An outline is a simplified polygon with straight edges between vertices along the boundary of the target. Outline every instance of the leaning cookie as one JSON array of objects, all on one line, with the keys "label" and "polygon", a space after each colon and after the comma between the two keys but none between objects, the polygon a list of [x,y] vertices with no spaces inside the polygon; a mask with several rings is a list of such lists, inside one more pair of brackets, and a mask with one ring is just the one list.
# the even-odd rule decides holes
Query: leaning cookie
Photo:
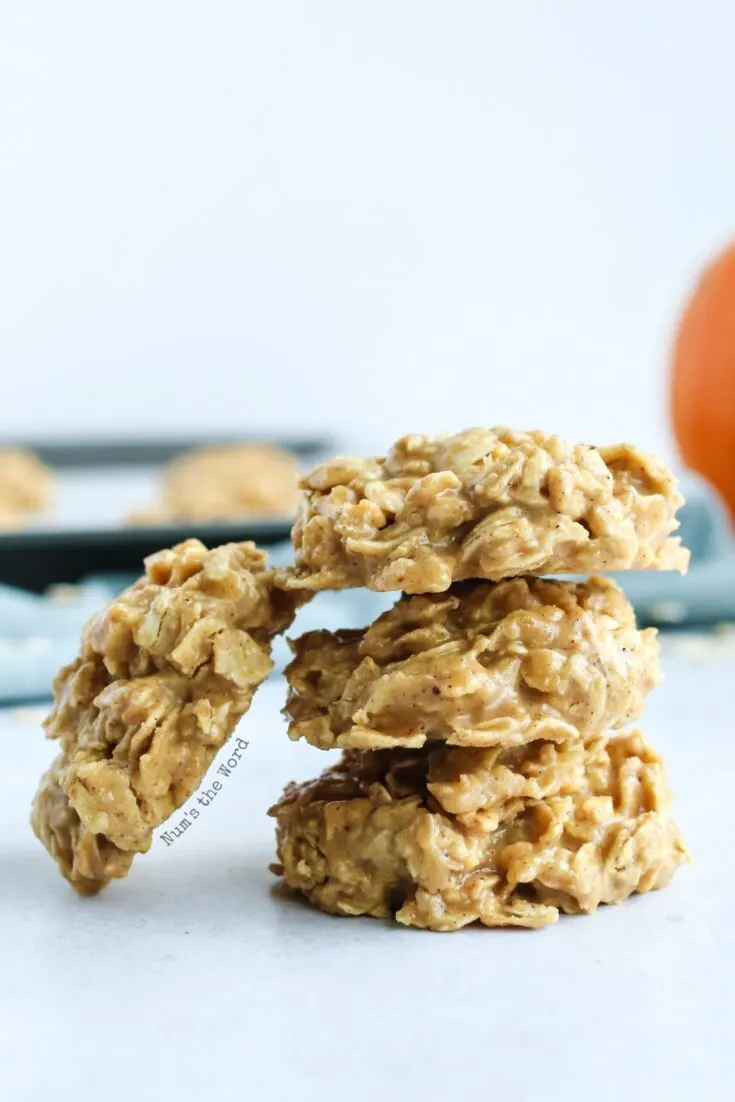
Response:
[{"label": "leaning cookie", "polygon": [[337,915],[393,916],[403,924],[448,932],[477,921],[484,925],[540,927],[556,920],[560,911],[571,914],[590,913],[601,903],[618,903],[632,894],[664,887],[688,854],[676,827],[667,814],[670,798],[661,761],[637,733],[599,740],[579,788],[512,805],[492,830],[472,829],[443,810],[427,787],[426,752],[349,753],[316,781],[290,786],[271,813],[277,820],[278,865],[272,870],[320,909]]},{"label": "leaning cookie", "polygon": [[658,641],[654,630],[637,631],[634,612],[623,592],[611,581],[595,577],[581,584],[524,577],[500,583],[456,583],[447,593],[402,598],[364,631],[309,632],[291,644],[296,656],[285,671],[291,690],[286,708],[291,739],[302,738],[320,748],[362,748],[419,747],[431,740],[473,746],[521,744],[539,738],[562,740],[627,725],[641,715],[645,696],[660,680]]},{"label": "leaning cookie", "polygon": [[385,458],[331,460],[317,467],[301,482],[306,495],[292,535],[296,553],[296,571],[282,581],[289,586],[324,590],[365,585],[377,591],[442,592],[454,581],[471,578],[495,580],[525,574],[605,572],[632,569],[687,569],[688,554],[670,534],[679,526],[675,514],[683,501],[673,476],[659,461],[627,444],[600,448],[569,444],[552,435],[477,428],[448,437],[407,436],[398,441]]},{"label": "leaning cookie", "polygon": [[153,831],[196,790],[211,762],[249,706],[254,692],[271,671],[270,644],[273,636],[289,627],[300,601],[273,586],[265,555],[251,543],[229,544],[210,551],[196,539],[147,558],[145,576],[90,621],[84,629],[80,656],[60,673],[54,685],[55,703],[47,722],[48,736],[60,740],[61,752],[42,779],[30,817],[34,831],[58,863],[62,873],[82,894],[96,893],[112,879],[126,876],[135,854],[149,849]]}]

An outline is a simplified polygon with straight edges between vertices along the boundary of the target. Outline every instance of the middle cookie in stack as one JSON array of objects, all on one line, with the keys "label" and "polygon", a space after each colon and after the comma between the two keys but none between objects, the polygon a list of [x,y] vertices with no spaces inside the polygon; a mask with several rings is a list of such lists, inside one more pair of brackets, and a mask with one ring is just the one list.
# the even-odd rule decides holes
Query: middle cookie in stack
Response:
[{"label": "middle cookie in stack", "polygon": [[582,584],[524,577],[501,583],[457,583],[445,593],[403,597],[365,631],[309,632],[294,643],[296,657],[286,672],[292,690],[287,708],[292,739],[303,738],[320,749],[340,748],[381,749],[423,746],[427,740],[472,747],[513,747],[542,739],[558,743],[621,727],[639,717],[645,696],[660,680],[658,644],[655,629],[638,632],[633,611],[621,590],[611,581],[596,577]]},{"label": "middle cookie in stack", "polygon": [[[523,576],[504,581],[455,581],[442,591],[403,596],[365,631],[311,632],[292,643],[296,656],[288,668],[290,736],[323,749],[343,749],[343,760],[315,781],[290,786],[275,808],[280,866],[287,883],[324,910],[340,914],[394,915],[403,924],[446,930],[469,924],[543,926],[563,912],[580,913],[665,884],[687,853],[668,813],[669,795],[662,763],[638,733],[609,735],[639,717],[646,695],[660,679],[656,631],[638,631],[630,604],[615,583],[596,576],[581,584]],[[597,522],[607,525],[598,558],[622,546],[613,528],[626,526],[628,559],[635,562],[635,546],[661,546],[675,523],[676,490],[659,485],[635,457],[623,469],[628,501],[614,481],[621,476],[618,452],[600,487],[589,475],[589,448],[577,460],[577,493],[562,461],[533,439],[524,457],[545,507],[526,509],[538,530],[565,533],[565,555],[574,560],[573,533],[580,543],[579,558],[591,557]],[[348,560],[338,545],[346,529],[340,510],[357,510],[373,519],[369,493],[361,501],[337,488],[330,491],[340,509],[317,509],[301,526],[300,564],[304,565],[305,534],[314,520],[307,565],[334,586],[350,569],[361,546],[376,559],[374,548],[351,538]],[[404,547],[385,537],[403,579],[418,578],[406,560],[422,562],[423,577],[440,578],[431,547],[441,547],[442,565],[465,570],[446,538],[434,544],[403,527]],[[418,466],[401,486],[415,528],[419,503],[430,516],[447,518],[446,486],[427,486],[437,475]],[[575,534],[563,519],[555,522],[548,488],[559,485],[583,522]],[[499,457],[488,450],[478,469],[489,477]],[[516,462],[520,491],[530,498],[534,489]],[[453,515],[467,520],[465,500],[454,494]],[[521,457],[528,437],[512,438]],[[669,542],[672,560],[681,553]],[[476,538],[464,527],[464,541]],[[585,493],[590,513],[583,516]]]}]

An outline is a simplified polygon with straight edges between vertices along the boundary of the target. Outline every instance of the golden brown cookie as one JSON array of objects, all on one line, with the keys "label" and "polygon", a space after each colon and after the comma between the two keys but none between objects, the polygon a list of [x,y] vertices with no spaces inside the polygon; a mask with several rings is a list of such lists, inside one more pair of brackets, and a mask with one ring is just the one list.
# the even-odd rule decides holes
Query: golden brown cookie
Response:
[{"label": "golden brown cookie", "polygon": [[689,555],[670,534],[679,526],[675,514],[683,501],[672,474],[660,462],[628,445],[599,448],[568,444],[553,435],[476,428],[449,437],[405,436],[381,459],[336,458],[320,465],[301,481],[306,497],[293,531],[297,570],[283,584],[314,589],[335,589],[354,586],[419,593],[445,591],[454,581],[471,578],[498,579],[527,574],[606,572],[631,569],[686,569]]},{"label": "golden brown cookie", "polygon": [[299,499],[298,457],[274,445],[262,444],[234,444],[199,448],[179,456],[166,469],[163,476],[161,506],[136,512],[128,519],[135,524],[236,519],[240,517],[294,517]]},{"label": "golden brown cookie", "polygon": [[[487,926],[542,926],[555,921],[560,913],[592,913],[600,903],[618,903],[634,893],[664,887],[688,854],[675,825],[668,816],[670,797],[661,760],[636,733],[587,741],[583,772],[568,768],[561,783],[539,782],[538,797],[511,796],[514,786],[523,791],[529,783],[516,750],[505,751],[505,760],[471,761],[478,752],[462,750],[351,752],[314,782],[290,786],[271,812],[277,821],[278,864],[273,870],[318,907],[332,914],[394,917],[401,924],[444,931],[479,922]],[[483,815],[474,823],[463,822],[449,812],[467,787],[484,793]],[[528,748],[527,754],[539,755],[539,748]],[[499,783],[487,778],[495,771]]]},{"label": "golden brown cookie", "polygon": [[405,596],[364,631],[311,631],[291,644],[296,656],[285,672],[291,689],[285,713],[290,717],[289,735],[322,748],[364,748],[417,747],[439,739],[455,745],[515,745],[541,738],[560,740],[625,726],[640,716],[646,695],[660,679],[658,643],[655,630],[637,631],[634,612],[623,592],[611,581],[597,577],[581,584],[524,577],[496,584],[486,582],[458,583],[443,594]]},{"label": "golden brown cookie", "polygon": [[274,635],[288,628],[300,602],[273,585],[265,554],[251,543],[231,544],[209,550],[196,539],[147,558],[145,575],[84,626],[80,656],[59,674],[54,684],[55,704],[46,724],[49,736],[60,741],[61,752],[43,778],[31,812],[34,831],[58,863],[64,876],[82,893],[92,894],[128,871],[134,855],[150,848],[153,831],[194,793],[212,761],[250,705],[253,693],[272,670],[269,646]]}]

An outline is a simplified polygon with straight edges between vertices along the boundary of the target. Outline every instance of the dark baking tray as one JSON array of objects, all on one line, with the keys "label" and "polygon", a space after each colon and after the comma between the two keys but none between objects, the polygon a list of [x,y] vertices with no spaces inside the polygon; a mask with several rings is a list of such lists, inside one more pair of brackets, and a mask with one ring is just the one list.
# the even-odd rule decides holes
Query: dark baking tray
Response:
[{"label": "dark baking tray", "polygon": [[13,532],[0,536],[0,582],[38,592],[55,583],[75,583],[91,574],[108,573],[140,573],[142,561],[147,555],[191,537],[199,538],[208,546],[251,539],[264,547],[289,538],[291,521],[277,519],[272,521],[245,520],[230,524],[219,523],[129,527],[111,530],[91,530],[48,532]]},{"label": "dark baking tray", "polygon": [[[32,527],[0,533],[0,582],[38,592],[55,583],[75,583],[91,574],[110,573],[139,573],[144,556],[190,537],[200,538],[208,546],[250,539],[266,547],[288,538],[292,522],[290,518],[245,518],[236,521],[130,526],[121,523],[104,527],[91,523],[88,528],[75,525],[66,529],[57,522],[46,530],[42,519]],[[306,467],[333,450],[332,442],[325,436],[305,437],[269,436],[240,433],[219,437],[148,440],[91,440],[71,443],[27,440],[14,442],[19,446],[30,448],[54,471],[78,474],[87,470],[99,478],[106,469],[113,470],[159,467],[182,452],[198,446],[251,441],[276,443],[296,453]]]},{"label": "dark baking tray", "polygon": [[333,450],[333,441],[327,436],[301,437],[303,436],[242,434],[231,433],[221,436],[167,438],[155,440],[143,439],[90,439],[72,442],[45,440],[3,440],[3,446],[25,448],[35,452],[44,463],[53,468],[68,469],[76,468],[155,466],[164,464],[183,452],[196,447],[254,442],[276,444],[294,453],[304,460],[315,460]]}]

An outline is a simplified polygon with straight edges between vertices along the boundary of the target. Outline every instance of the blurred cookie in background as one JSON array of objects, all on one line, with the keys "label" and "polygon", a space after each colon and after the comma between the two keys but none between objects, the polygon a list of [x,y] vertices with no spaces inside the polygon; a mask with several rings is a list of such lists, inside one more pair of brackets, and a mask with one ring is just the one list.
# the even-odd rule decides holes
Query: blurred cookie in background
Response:
[{"label": "blurred cookie in background", "polygon": [[183,454],[172,461],[162,474],[161,503],[157,508],[137,511],[129,516],[129,524],[157,523],[163,520],[179,521],[226,520],[242,517],[291,516],[295,515],[298,498],[299,464],[295,455],[274,444],[254,443],[202,447]]},{"label": "blurred cookie in background", "polygon": [[49,506],[53,498],[54,481],[51,473],[32,452],[14,447],[0,447],[0,528],[12,528],[21,527],[29,514],[40,512]]}]

